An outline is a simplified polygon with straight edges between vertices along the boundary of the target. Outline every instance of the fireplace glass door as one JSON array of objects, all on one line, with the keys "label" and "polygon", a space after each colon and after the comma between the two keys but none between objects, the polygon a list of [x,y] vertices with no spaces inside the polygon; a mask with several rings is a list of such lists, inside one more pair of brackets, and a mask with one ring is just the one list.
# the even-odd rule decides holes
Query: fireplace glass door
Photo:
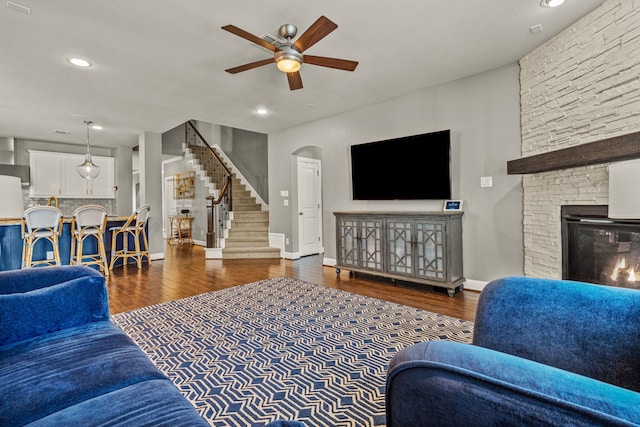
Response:
[{"label": "fireplace glass door", "polygon": [[608,219],[585,218],[577,220],[566,221],[565,269],[563,274],[565,279],[608,285],[640,289],[640,224],[632,222],[616,221]]}]

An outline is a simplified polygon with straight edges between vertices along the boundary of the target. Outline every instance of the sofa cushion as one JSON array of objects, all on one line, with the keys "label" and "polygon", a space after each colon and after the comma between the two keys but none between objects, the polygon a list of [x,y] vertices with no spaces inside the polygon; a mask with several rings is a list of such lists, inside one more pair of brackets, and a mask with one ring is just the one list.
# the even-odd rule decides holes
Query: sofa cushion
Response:
[{"label": "sofa cushion", "polygon": [[[0,412],[6,425],[22,425],[105,394],[124,389],[134,384],[152,380],[163,380],[173,387],[165,376],[158,371],[145,355],[118,327],[107,321],[102,321],[67,329],[0,347]],[[139,395],[130,395],[130,399],[138,399]]]},{"label": "sofa cushion", "polygon": [[29,427],[64,426],[107,426],[129,427],[152,426],[180,427],[207,426],[208,424],[194,411],[193,407],[168,380],[150,380],[130,385],[79,403],[69,407],[29,424]]},{"label": "sofa cushion", "polygon": [[[54,277],[68,279],[66,281],[37,288],[33,283],[23,283],[14,272],[6,272],[2,274],[0,298],[0,346],[67,328],[91,322],[109,320],[109,310],[106,284],[102,276],[91,274],[79,277],[73,276],[91,268],[60,268],[62,272]],[[34,275],[34,283],[45,286],[46,280],[39,281]],[[51,273],[55,268],[38,268]],[[43,280],[53,274],[43,274]]]}]

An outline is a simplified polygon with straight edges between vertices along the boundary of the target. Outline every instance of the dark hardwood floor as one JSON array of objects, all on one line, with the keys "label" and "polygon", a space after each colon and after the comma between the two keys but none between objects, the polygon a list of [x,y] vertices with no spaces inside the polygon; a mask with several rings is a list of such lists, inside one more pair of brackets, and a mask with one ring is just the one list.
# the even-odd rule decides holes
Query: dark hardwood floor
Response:
[{"label": "dark hardwood floor", "polygon": [[284,276],[397,303],[466,320],[474,320],[479,293],[466,290],[451,298],[444,289],[405,284],[394,284],[390,282],[360,275],[350,278],[348,272],[343,270],[340,277],[336,275],[335,268],[322,265],[322,256],[312,256],[293,261],[280,259],[233,260],[206,260],[203,247],[198,246],[167,244],[164,260],[154,260],[140,270],[134,265],[115,268],[107,278],[111,310],[113,314],[206,292],[214,291],[273,277]]}]

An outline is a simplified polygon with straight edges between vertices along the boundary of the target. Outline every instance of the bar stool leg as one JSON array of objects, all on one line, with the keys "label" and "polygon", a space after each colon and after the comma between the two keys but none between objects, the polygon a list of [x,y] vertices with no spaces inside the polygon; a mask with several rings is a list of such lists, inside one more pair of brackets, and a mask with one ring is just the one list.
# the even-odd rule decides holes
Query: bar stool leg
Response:
[{"label": "bar stool leg", "polygon": [[23,238],[22,258],[22,263],[21,267],[22,269],[26,268],[27,263],[27,259],[28,243],[27,238]]},{"label": "bar stool leg", "polygon": [[76,263],[82,265],[83,263],[83,247],[84,237],[80,235],[77,244]]},{"label": "bar stool leg", "polygon": [[70,265],[76,265],[77,263],[77,259],[76,261],[77,256],[76,251],[76,236],[72,225],[71,235],[71,239],[70,260]]},{"label": "bar stool leg", "polygon": [[138,269],[141,269],[142,267],[141,257],[140,250],[139,234],[137,232],[132,234],[134,234],[135,258],[137,262]]},{"label": "bar stool leg", "polygon": [[101,262],[100,268],[103,270],[103,274],[106,276],[110,275],[109,274],[109,270],[107,264],[106,251],[104,243],[104,237],[102,233],[99,233],[95,236],[98,240],[98,249],[100,254]]},{"label": "bar stool leg", "polygon": [[31,238],[27,237],[25,241],[25,254],[23,268],[29,268],[31,267],[32,255],[32,251],[33,243]]},{"label": "bar stool leg", "polygon": [[58,238],[56,234],[52,239],[54,259],[57,267],[61,265],[61,261],[60,256],[58,244]]},{"label": "bar stool leg", "polygon": [[114,266],[116,259],[117,235],[118,233],[114,231],[112,235],[111,244],[111,258],[109,266],[109,269],[112,270]]}]

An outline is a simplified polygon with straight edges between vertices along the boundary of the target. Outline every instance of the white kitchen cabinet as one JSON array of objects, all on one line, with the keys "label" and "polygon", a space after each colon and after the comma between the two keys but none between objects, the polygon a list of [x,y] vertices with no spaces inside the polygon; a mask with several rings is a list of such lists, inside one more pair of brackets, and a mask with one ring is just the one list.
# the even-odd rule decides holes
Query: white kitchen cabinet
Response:
[{"label": "white kitchen cabinet", "polygon": [[75,168],[84,161],[85,156],[80,154],[58,153],[30,150],[30,166],[31,180],[30,197],[47,197],[56,196],[60,198],[114,198],[114,161],[113,157],[92,156],[92,161],[102,168],[96,179],[90,180],[82,179]]}]

